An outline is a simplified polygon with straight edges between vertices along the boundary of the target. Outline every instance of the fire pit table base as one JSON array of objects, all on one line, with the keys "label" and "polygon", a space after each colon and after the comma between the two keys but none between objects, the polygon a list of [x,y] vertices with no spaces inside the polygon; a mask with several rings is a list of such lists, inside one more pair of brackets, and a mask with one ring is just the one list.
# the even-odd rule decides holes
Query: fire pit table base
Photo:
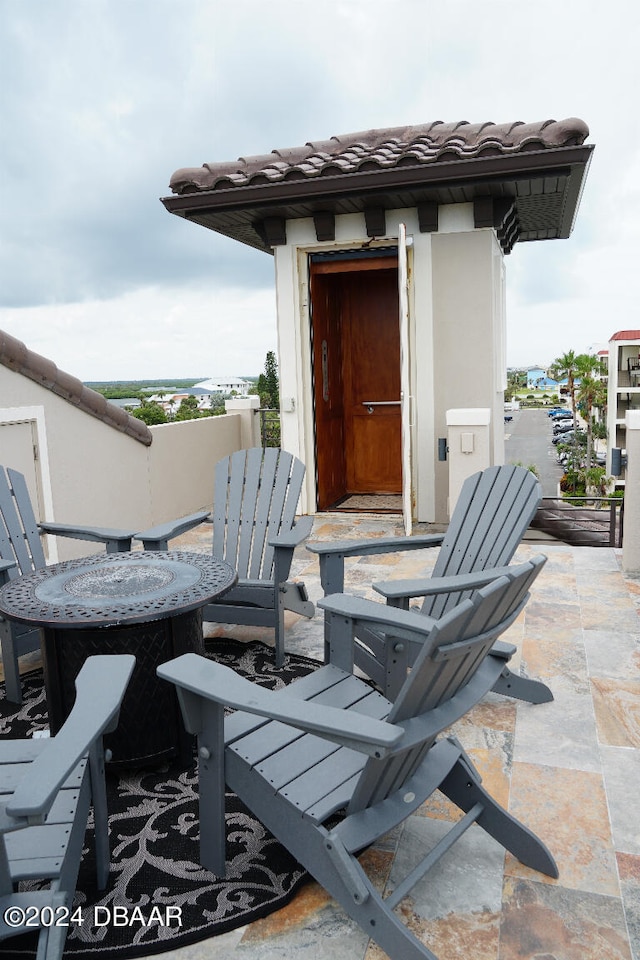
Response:
[{"label": "fire pit table base", "polygon": [[43,652],[45,679],[51,734],[55,736],[68,715],[75,700],[75,679],[86,658],[90,655],[132,653],[136,658],[136,665],[121,707],[118,729],[104,738],[105,749],[111,752],[110,763],[115,766],[132,766],[156,763],[177,756],[186,765],[191,761],[194,738],[185,732],[174,687],[156,676],[156,666],[186,652],[203,653],[202,626],[202,610],[198,609],[166,619],[137,624],[76,629],[46,628],[43,632]]},{"label": "fire pit table base", "polygon": [[136,666],[123,701],[117,730],[105,738],[105,746],[111,751],[113,764],[142,765],[158,762],[177,754],[184,764],[192,760],[192,740],[185,732],[173,685],[157,678],[157,666],[186,652],[203,653],[202,607],[224,595],[237,581],[236,571],[227,563],[210,555],[180,551],[136,551],[88,556],[56,564],[14,579],[0,588],[0,615],[42,628],[46,691],[51,733],[56,735],[70,711],[75,699],[75,679],[88,655],[132,653],[136,658]]}]

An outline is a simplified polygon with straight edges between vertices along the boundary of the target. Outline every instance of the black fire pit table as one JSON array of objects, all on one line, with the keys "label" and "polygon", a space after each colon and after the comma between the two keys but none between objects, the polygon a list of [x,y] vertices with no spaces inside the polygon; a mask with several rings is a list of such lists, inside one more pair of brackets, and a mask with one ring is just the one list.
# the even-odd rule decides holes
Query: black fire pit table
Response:
[{"label": "black fire pit table", "polygon": [[136,552],[97,555],[59,563],[9,582],[0,591],[0,612],[7,618],[41,627],[46,693],[51,734],[55,735],[68,715],[75,699],[74,681],[85,659],[92,654],[133,653],[137,663],[122,705],[118,729],[104,739],[114,765],[143,765],[177,755],[184,764],[190,762],[192,738],[185,733],[173,686],[156,677],[156,666],[185,652],[203,652],[202,606],[221,596],[235,584],[238,575],[230,565],[209,555],[182,551]]}]

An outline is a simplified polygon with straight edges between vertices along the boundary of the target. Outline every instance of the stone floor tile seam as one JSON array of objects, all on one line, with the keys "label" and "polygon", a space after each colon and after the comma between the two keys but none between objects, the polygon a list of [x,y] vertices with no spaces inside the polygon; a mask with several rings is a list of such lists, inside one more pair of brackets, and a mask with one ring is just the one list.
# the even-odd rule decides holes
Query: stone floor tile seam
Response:
[{"label": "stone floor tile seam", "polygon": [[[620,914],[623,920],[627,941],[631,945],[632,940],[627,919],[627,914],[622,896],[615,896],[605,893],[595,893],[591,892],[591,895],[596,897],[603,902],[608,902],[612,904],[618,904],[620,909]],[[571,887],[566,887],[555,881],[552,886],[560,893],[564,893],[568,900],[573,896],[579,896],[582,891],[576,889]],[[544,881],[540,881],[533,878],[527,878],[527,884],[530,884],[533,888],[545,885]],[[518,960],[539,960],[539,953],[523,955]],[[505,883],[503,886],[503,895],[502,910],[503,916],[507,905],[504,895],[508,875],[505,873]],[[640,960],[633,952],[630,945],[632,960]],[[500,960],[501,955],[499,951],[496,960]],[[602,957],[601,960],[608,960],[608,957]],[[543,960],[547,960],[547,955],[545,954]],[[549,957],[549,960],[555,960],[555,958]]]}]

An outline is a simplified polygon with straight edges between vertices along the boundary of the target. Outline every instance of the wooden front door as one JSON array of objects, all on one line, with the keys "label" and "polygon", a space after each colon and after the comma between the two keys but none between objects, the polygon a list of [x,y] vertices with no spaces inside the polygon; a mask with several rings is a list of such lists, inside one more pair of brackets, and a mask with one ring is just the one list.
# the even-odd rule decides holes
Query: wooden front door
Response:
[{"label": "wooden front door", "polygon": [[397,259],[393,257],[373,257],[356,260],[331,260],[311,263],[311,287],[318,508],[327,509],[349,494],[377,493],[397,494],[402,492],[400,348]]}]

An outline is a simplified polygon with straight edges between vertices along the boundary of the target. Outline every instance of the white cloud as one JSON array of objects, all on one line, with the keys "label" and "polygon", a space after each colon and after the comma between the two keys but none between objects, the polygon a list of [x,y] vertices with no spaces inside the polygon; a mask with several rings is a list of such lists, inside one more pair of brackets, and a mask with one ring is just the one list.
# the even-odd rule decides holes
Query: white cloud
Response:
[{"label": "white cloud", "polygon": [[262,372],[267,351],[276,349],[275,293],[270,289],[249,291],[239,288],[145,287],[112,299],[6,310],[0,310],[0,327],[25,342],[30,349],[52,359],[59,368],[85,381],[194,377],[199,378],[223,375],[257,375]]},{"label": "white cloud", "polygon": [[217,0],[30,0],[25,5],[3,0],[0,42],[0,181],[3,215],[0,251],[0,325],[82,379],[244,373],[261,369],[264,353],[275,346],[273,265],[269,257],[167,214],[159,201],[175,168],[255,154],[361,129],[445,120],[534,121],[578,115],[589,124],[596,149],[573,236],[565,241],[517,245],[508,261],[509,363],[535,362],[604,338],[637,318],[640,135],[634,123],[638,82],[635,2],[616,0],[606,8],[594,0],[531,0],[526,4],[505,0],[403,0],[235,0],[234,5]]}]

